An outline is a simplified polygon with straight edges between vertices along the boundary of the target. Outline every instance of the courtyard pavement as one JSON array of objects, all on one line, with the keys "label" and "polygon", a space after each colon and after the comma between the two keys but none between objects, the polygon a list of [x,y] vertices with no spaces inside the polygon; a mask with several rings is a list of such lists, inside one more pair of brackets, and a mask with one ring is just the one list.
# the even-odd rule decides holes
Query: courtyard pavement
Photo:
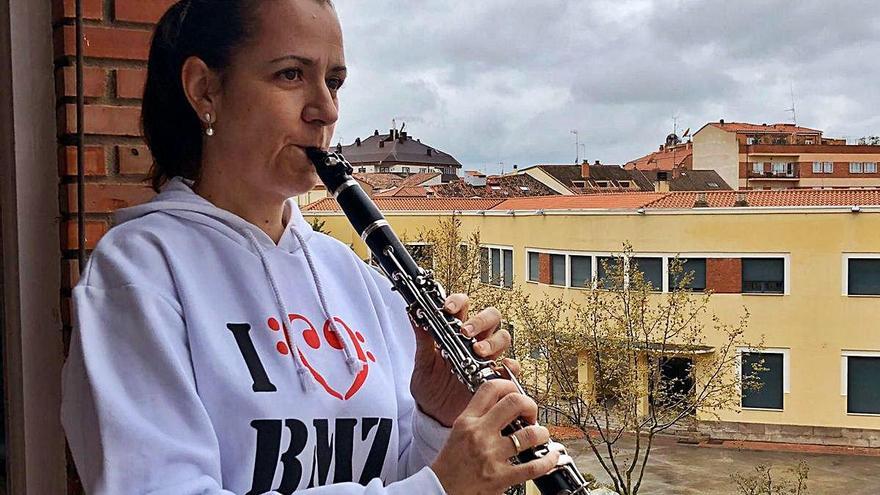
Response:
[{"label": "courtyard pavement", "polygon": [[[773,464],[773,472],[778,477],[788,468],[795,467],[800,460],[805,460],[810,467],[808,483],[809,495],[880,495],[880,457],[800,452],[761,451],[722,447],[679,444],[670,438],[664,438],[654,444],[643,482],[639,493],[643,495],[697,495],[708,494],[717,495],[738,494],[730,475],[737,472],[754,473],[754,466],[761,464]],[[582,471],[591,473],[602,482],[611,482],[609,478],[593,455],[586,440],[565,440],[569,453],[574,454],[578,466]]]}]

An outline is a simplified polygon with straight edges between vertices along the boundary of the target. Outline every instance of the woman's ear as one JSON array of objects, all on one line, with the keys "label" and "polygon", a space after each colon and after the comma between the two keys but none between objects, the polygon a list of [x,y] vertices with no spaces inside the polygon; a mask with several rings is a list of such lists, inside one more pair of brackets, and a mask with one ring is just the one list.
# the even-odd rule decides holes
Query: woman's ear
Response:
[{"label": "woman's ear", "polygon": [[185,95],[190,104],[201,120],[205,121],[205,114],[211,114],[215,121],[219,105],[220,85],[220,76],[201,59],[195,56],[191,56],[183,63],[181,74],[182,84]]}]

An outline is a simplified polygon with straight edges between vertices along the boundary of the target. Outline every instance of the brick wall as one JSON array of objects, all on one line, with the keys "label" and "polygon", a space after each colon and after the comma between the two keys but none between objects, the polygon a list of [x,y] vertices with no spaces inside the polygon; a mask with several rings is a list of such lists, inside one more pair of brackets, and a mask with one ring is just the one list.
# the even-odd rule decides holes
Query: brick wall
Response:
[{"label": "brick wall", "polygon": [[[173,0],[83,0],[85,45],[84,77],[86,146],[84,154],[86,182],[85,193],[86,233],[86,248],[91,250],[110,227],[112,212],[117,209],[141,203],[152,197],[153,192],[144,180],[153,162],[141,138],[140,123],[140,105],[152,28]],[[74,0],[44,0],[52,2],[55,57],[56,102],[58,129],[58,161],[62,256],[58,263],[62,274],[61,304],[67,344],[70,331],[70,290],[78,280],[77,249],[78,245],[76,193],[76,109]],[[68,494],[81,494],[82,490],[71,463]]]},{"label": "brick wall", "polygon": [[706,288],[717,293],[740,293],[742,290],[742,260],[738,258],[710,258],[706,260]]}]

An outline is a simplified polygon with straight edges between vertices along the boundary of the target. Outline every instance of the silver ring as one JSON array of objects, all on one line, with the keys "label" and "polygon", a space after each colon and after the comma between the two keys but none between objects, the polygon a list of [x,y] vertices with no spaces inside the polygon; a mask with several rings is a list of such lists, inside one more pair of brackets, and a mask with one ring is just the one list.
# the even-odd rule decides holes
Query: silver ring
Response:
[{"label": "silver ring", "polygon": [[513,443],[513,445],[516,451],[515,455],[519,454],[521,451],[521,445],[519,440],[516,436],[515,433],[510,433],[509,437]]}]

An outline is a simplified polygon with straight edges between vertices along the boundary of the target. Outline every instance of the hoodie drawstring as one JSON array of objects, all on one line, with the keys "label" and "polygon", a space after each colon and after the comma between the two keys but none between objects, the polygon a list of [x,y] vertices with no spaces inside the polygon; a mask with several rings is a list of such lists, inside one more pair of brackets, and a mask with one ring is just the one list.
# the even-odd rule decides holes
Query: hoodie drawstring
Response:
[{"label": "hoodie drawstring", "polygon": [[301,233],[300,233],[291,225],[290,230],[296,237],[303,251],[313,279],[319,298],[321,308],[325,319],[329,324],[331,329],[342,346],[348,368],[352,374],[356,374],[360,372],[364,364],[358,360],[352,351],[348,339],[341,333],[336,324],[334,319],[330,316],[327,306],[325,297],[319,277],[315,268],[314,261]]},{"label": "hoodie drawstring", "polygon": [[244,232],[259,254],[263,267],[274,294],[276,307],[282,313],[281,320],[282,330],[296,368],[297,375],[304,392],[309,392],[315,388],[315,383],[301,359],[298,347],[290,336],[289,329],[289,313],[283,301],[264,249],[251,231],[245,228]]}]

